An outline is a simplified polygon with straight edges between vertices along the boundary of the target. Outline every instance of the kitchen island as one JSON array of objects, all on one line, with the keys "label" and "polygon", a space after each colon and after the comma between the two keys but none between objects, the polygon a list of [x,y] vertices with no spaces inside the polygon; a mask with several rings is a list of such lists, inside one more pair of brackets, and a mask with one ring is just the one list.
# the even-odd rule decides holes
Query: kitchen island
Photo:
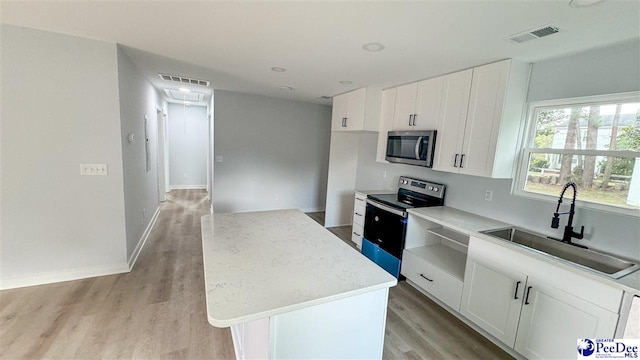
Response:
[{"label": "kitchen island", "polygon": [[299,210],[278,210],[258,212],[205,215],[201,220],[208,323],[218,327],[230,327],[237,358],[382,358],[388,289],[398,281]]}]

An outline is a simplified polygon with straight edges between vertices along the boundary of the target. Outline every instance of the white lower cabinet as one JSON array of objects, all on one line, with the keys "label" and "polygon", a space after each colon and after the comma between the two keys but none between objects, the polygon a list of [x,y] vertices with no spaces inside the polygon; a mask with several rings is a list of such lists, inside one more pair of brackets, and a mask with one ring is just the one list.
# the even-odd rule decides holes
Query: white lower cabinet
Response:
[{"label": "white lower cabinet", "polygon": [[367,195],[362,193],[356,192],[354,204],[353,224],[352,229],[352,240],[360,250],[362,247],[362,239],[364,235],[364,226],[366,206],[366,201]]},{"label": "white lower cabinet", "polygon": [[472,237],[469,247],[460,313],[491,335],[529,359],[554,359],[574,358],[576,354],[576,340],[584,338],[613,338],[615,333],[622,291],[578,274],[492,243]]},{"label": "white lower cabinet", "polygon": [[462,281],[421,259],[409,251],[403,252],[402,267],[402,274],[417,285],[440,300],[453,309],[457,311],[460,307],[460,300],[462,292]]},{"label": "white lower cabinet", "polygon": [[522,297],[525,289],[526,275],[513,271],[508,271],[488,265],[470,258],[467,261],[461,309],[461,314],[480,326],[490,334],[510,347],[514,346],[515,339],[522,306]]},{"label": "white lower cabinet", "polygon": [[539,359],[570,358],[576,356],[575,349],[577,339],[584,338],[613,338],[619,314],[608,311],[585,300],[548,285],[535,279],[529,278],[527,284],[524,303],[517,332],[515,350],[530,359]]}]

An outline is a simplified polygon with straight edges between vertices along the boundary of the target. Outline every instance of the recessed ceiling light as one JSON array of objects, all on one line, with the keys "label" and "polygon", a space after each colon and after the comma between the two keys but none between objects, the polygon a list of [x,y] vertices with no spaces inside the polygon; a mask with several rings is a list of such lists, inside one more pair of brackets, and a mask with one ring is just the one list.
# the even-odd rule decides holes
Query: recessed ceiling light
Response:
[{"label": "recessed ceiling light", "polygon": [[343,81],[338,82],[343,85],[348,85],[352,84],[352,81],[345,80]]},{"label": "recessed ceiling light", "polygon": [[293,90],[293,88],[288,86],[280,86],[279,89],[281,90],[285,90],[290,91],[288,90]]},{"label": "recessed ceiling light", "polygon": [[377,42],[373,42],[371,43],[367,43],[362,46],[363,49],[367,51],[374,52],[382,51],[385,47],[383,44]]},{"label": "recessed ceiling light", "polygon": [[180,86],[179,91],[184,92],[191,92],[191,90],[187,88],[183,87],[181,87]]},{"label": "recessed ceiling light", "polygon": [[604,1],[605,0],[570,0],[569,5],[570,7],[574,7],[574,8],[591,6]]},{"label": "recessed ceiling light", "polygon": [[285,68],[279,67],[272,67],[271,70],[275,72],[285,72],[286,70]]}]

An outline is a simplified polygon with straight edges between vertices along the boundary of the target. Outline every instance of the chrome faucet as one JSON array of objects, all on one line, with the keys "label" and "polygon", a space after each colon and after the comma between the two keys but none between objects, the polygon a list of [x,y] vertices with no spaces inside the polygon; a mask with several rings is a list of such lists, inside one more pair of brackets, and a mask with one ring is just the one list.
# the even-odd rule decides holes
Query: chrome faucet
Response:
[{"label": "chrome faucet", "polygon": [[[563,239],[556,239],[562,242],[580,247],[587,248],[581,245],[571,242],[571,238],[582,239],[584,235],[584,226],[581,226],[581,230],[579,234],[575,232],[574,233],[572,224],[575,211],[575,202],[577,194],[577,188],[576,184],[572,182],[567,182],[564,186],[561,193],[559,198],[557,207],[552,219],[551,227],[558,229],[560,220],[558,215],[569,214],[568,222],[564,229]],[[573,190],[573,196],[569,211],[561,213],[559,211],[565,192],[571,186]]]}]

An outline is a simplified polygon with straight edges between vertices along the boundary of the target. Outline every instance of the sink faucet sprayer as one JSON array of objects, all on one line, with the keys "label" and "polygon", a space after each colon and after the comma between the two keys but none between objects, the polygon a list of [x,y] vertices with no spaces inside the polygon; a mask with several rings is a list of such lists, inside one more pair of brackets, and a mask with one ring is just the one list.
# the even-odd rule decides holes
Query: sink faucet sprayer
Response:
[{"label": "sink faucet sprayer", "polygon": [[[577,188],[576,184],[572,182],[567,182],[564,186],[561,193],[559,198],[558,203],[556,210],[552,219],[551,227],[557,229],[559,225],[560,220],[558,215],[569,214],[568,222],[564,230],[563,239],[556,239],[568,244],[584,248],[588,247],[576,244],[571,241],[571,238],[582,239],[584,235],[584,226],[581,226],[581,230],[579,234],[575,232],[574,233],[572,224],[575,211],[575,202],[577,194]],[[559,211],[563,198],[565,191],[571,186],[573,191],[573,196],[569,211],[561,213]]]}]

